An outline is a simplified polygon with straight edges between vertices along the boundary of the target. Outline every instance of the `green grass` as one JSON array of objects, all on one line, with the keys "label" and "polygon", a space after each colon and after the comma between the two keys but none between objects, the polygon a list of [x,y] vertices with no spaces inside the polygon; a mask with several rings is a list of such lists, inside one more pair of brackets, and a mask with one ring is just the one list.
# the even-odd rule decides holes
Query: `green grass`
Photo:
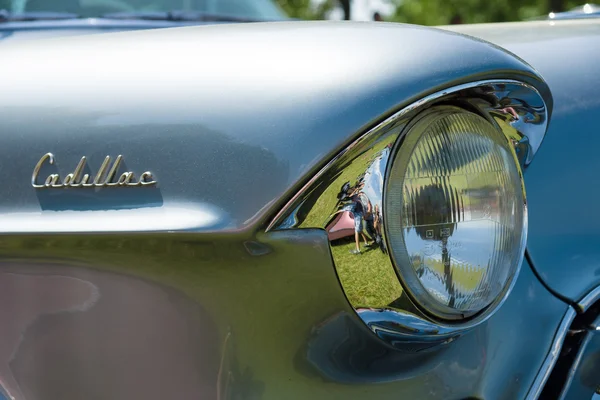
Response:
[{"label": "green grass", "polygon": [[[458,265],[453,262],[452,265],[452,278],[454,283],[458,283],[464,290],[472,290],[476,288],[482,280],[485,270],[480,268],[475,268],[471,267],[467,264]],[[434,271],[442,277],[444,274],[444,267],[443,262],[429,259],[427,263],[428,268]]]}]

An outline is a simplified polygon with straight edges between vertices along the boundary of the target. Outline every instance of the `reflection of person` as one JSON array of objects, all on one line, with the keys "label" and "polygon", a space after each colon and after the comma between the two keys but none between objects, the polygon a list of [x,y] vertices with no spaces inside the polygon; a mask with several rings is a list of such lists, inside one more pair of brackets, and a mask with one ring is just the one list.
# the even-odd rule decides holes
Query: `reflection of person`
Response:
[{"label": "reflection of person", "polygon": [[498,110],[505,113],[506,114],[510,114],[515,120],[519,120],[519,115],[518,115],[513,107],[508,106],[506,107]]},{"label": "reflection of person", "polygon": [[354,218],[355,242],[356,248],[350,252],[353,254],[361,254],[360,245],[360,236],[362,236],[366,247],[368,244],[367,238],[363,231],[363,219],[365,219],[372,215],[371,203],[366,195],[360,190],[362,185],[361,186],[357,185],[351,193],[350,198],[352,201],[352,205],[351,212]]},{"label": "reflection of person", "polygon": [[373,20],[376,21],[380,22],[384,20],[383,19],[380,13],[379,12],[375,12],[373,15]]},{"label": "reflection of person", "polygon": [[386,253],[386,249],[381,232],[382,221],[381,214],[377,203],[372,210],[374,211],[364,218],[366,223],[367,233],[373,241],[369,246],[372,247],[379,247],[384,254]]},{"label": "reflection of person", "polygon": [[372,209],[370,213],[365,213],[364,219],[366,224],[366,229],[368,234],[371,238],[375,238],[376,236],[375,221],[375,215]]}]

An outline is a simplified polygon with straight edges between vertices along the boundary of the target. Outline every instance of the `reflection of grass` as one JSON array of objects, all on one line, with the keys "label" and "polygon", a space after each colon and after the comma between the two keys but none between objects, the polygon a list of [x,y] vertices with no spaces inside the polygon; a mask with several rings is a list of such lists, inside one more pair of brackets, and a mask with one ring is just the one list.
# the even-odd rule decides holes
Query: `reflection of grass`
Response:
[{"label": "reflection of grass", "polygon": [[367,251],[362,247],[363,255],[351,255],[350,250],[354,249],[354,241],[349,242],[332,246],[332,251],[336,264],[339,278],[351,303],[356,306],[380,307],[387,306],[401,295],[402,290],[388,256],[376,248]]},{"label": "reflection of grass", "polygon": [[[465,263],[459,264],[452,262],[452,274],[453,282],[460,285],[464,290],[474,290],[483,278],[484,270],[480,268],[474,268]],[[428,259],[426,262],[427,267],[436,272],[440,276],[444,277],[444,266],[442,260],[436,260]]]},{"label": "reflection of grass", "polygon": [[514,127],[510,125],[507,121],[500,119],[496,119],[495,121],[500,127],[504,134],[509,137],[509,138],[518,142],[520,141],[522,137]]}]

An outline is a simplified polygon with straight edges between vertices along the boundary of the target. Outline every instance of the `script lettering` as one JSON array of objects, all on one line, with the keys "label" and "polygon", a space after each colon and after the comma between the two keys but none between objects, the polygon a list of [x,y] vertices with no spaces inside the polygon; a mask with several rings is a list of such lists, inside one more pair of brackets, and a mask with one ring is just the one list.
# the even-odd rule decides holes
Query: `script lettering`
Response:
[{"label": "script lettering", "polygon": [[45,186],[44,184],[40,185],[36,183],[37,177],[42,166],[47,159],[49,163],[50,164],[54,164],[54,157],[52,153],[45,153],[40,159],[34,168],[32,175],[31,183],[34,188],[44,188]]},{"label": "script lettering", "polygon": [[[137,181],[134,171],[127,171],[117,175],[123,159],[123,155],[118,155],[111,167],[111,156],[106,156],[100,168],[90,183],[91,174],[85,174],[79,179],[86,165],[87,160],[85,156],[81,158],[75,169],[66,175],[62,181],[60,175],[56,173],[48,175],[43,184],[38,183],[39,175],[41,169],[46,162],[52,165],[55,164],[55,156],[51,153],[46,153],[40,159],[33,169],[31,183],[34,188],[76,188],[99,187],[147,186],[156,184],[157,182],[150,171],[143,172]],[[110,165],[110,169],[106,175],[105,174]],[[113,181],[116,175],[118,179]]]}]

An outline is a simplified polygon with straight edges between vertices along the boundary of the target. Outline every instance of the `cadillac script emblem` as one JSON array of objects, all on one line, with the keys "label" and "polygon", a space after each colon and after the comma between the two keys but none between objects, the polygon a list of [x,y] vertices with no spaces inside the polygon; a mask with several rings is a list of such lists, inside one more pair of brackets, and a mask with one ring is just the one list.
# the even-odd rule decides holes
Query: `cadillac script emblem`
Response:
[{"label": "cadillac script emblem", "polygon": [[111,165],[111,156],[106,156],[100,168],[95,176],[92,180],[89,174],[82,174],[86,164],[86,157],[83,156],[74,170],[61,179],[60,175],[56,173],[48,175],[45,181],[40,181],[38,176],[41,168],[46,163],[53,165],[55,161],[55,156],[51,153],[47,153],[40,158],[34,169],[32,174],[31,183],[34,188],[67,188],[110,187],[144,186],[156,184],[151,172],[147,171],[140,174],[139,178],[136,179],[134,172],[124,172],[115,180],[120,165],[123,159],[122,155],[118,155],[113,164]]}]

